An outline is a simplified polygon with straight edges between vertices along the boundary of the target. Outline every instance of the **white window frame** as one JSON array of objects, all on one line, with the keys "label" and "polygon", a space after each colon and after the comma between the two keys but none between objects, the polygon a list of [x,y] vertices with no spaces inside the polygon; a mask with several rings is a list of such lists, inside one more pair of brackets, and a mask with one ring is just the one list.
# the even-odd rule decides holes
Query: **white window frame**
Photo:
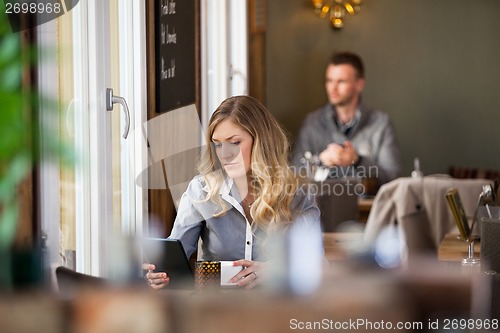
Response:
[{"label": "white window frame", "polygon": [[[122,199],[122,230],[124,234],[142,236],[144,230],[148,221],[148,191],[136,185],[136,176],[146,169],[148,164],[147,147],[140,130],[147,121],[147,70],[146,37],[146,14],[144,1],[126,0],[119,0],[119,31],[125,33],[120,33],[120,92],[122,96],[126,96],[130,111],[131,131],[127,143],[127,149],[121,153],[122,163],[121,177]],[[121,112],[122,124],[125,116]]]},{"label": "white window frame", "polygon": [[73,29],[75,78],[74,83],[75,97],[75,150],[82,160],[76,164],[75,177],[76,199],[76,271],[102,277],[105,266],[104,248],[101,240],[105,240],[107,225],[112,215],[112,202],[109,194],[112,190],[111,181],[111,171],[106,162],[111,152],[109,137],[110,132],[109,117],[103,112],[91,112],[99,109],[103,105],[104,91],[101,95],[96,89],[98,80],[109,82],[105,72],[109,65],[106,60],[104,48],[109,40],[108,31],[97,31],[96,27],[109,17],[109,9],[106,1],[89,0],[81,2],[73,10]]},{"label": "white window frame", "polygon": [[223,100],[234,95],[248,94],[248,22],[247,15],[248,7],[247,0],[201,0],[201,58],[202,124],[205,129],[212,113]]},{"label": "white window frame", "polygon": [[[110,154],[111,148],[109,115],[99,106],[103,105],[104,91],[91,90],[107,73],[107,63],[103,45],[109,42],[109,36],[95,28],[99,20],[104,21],[109,18],[109,9],[106,1],[90,0],[79,3],[75,8],[73,24],[75,80],[75,126],[75,149],[80,156],[86,156],[88,163],[78,164],[75,171],[76,193],[76,271],[98,276],[106,276],[106,259],[109,255],[105,242],[110,240],[110,225],[112,218]],[[147,219],[147,191],[136,186],[135,181],[136,176],[147,167],[147,157],[145,143],[139,130],[146,121],[147,114],[146,67],[146,19],[144,3],[131,0],[123,0],[119,2],[120,60],[120,94],[126,98],[129,107],[131,124],[128,138],[122,142],[121,161],[122,233],[133,236],[141,234]],[[125,116],[119,106],[115,106],[115,112],[120,112],[122,124]],[[92,107],[103,111],[98,113],[87,112]]]},{"label": "white window frame", "polygon": [[[146,67],[146,19],[144,2],[127,0],[119,2],[120,60],[120,94],[126,98],[130,110],[131,128],[127,141],[122,141],[121,163],[122,219],[122,232],[128,235],[140,235],[147,220],[147,192],[135,185],[135,176],[147,167],[147,157],[145,144],[139,129],[146,121],[147,114]],[[77,270],[90,274],[99,276],[107,274],[105,269],[107,253],[103,242],[111,238],[106,224],[111,221],[111,171],[105,157],[110,157],[109,116],[104,111],[96,115],[82,113],[74,120],[81,123],[79,127],[84,131],[80,135],[79,150],[89,158],[90,164],[77,169],[77,244]],[[90,74],[86,82],[85,73],[91,73],[106,75],[107,63],[100,60],[107,58],[98,54],[103,51],[102,47],[103,43],[108,43],[109,35],[95,29],[99,20],[106,20],[110,17],[106,1],[90,0],[79,4],[81,12],[75,14],[80,20],[75,19],[74,31],[82,46],[81,52],[75,51],[75,67],[81,70],[75,77],[75,91],[79,92],[78,100],[89,101],[90,105],[101,105],[104,92],[96,91],[89,92],[88,87],[97,87],[96,80],[103,80]],[[81,104],[82,110],[88,110],[89,105]],[[99,96],[97,101],[92,101],[93,96]],[[90,68],[86,68],[87,62]]]},{"label": "white window frame", "polygon": [[55,20],[46,23],[38,27],[36,31],[37,35],[38,79],[38,93],[45,98],[40,100],[39,110],[38,110],[40,141],[39,146],[41,149],[40,153],[42,162],[39,167],[38,171],[39,175],[39,182],[38,209],[40,213],[41,233],[48,251],[48,264],[51,266],[56,266],[60,264],[60,230],[59,223],[60,219],[59,180],[60,169],[58,156],[50,156],[50,160],[46,157],[49,152],[44,150],[45,144],[50,139],[42,129],[50,129],[53,136],[58,134],[59,115],[45,102],[47,99],[55,101],[58,99],[59,81],[53,79],[57,74],[58,55],[47,51],[55,49],[57,41],[57,26]]}]

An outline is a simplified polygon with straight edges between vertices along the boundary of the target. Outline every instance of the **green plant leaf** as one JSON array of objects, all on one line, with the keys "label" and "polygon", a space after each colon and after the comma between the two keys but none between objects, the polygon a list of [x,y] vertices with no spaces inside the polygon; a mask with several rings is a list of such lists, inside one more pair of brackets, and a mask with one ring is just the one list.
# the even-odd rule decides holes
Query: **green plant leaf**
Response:
[{"label": "green plant leaf", "polygon": [[31,167],[31,160],[30,156],[26,151],[14,157],[6,169],[4,174],[0,180],[0,203],[6,204],[15,197],[18,184],[22,181],[30,169]]},{"label": "green plant leaf", "polygon": [[0,60],[7,60],[11,61],[19,57],[20,44],[20,40],[16,34],[11,33],[9,34],[5,34],[0,42]]},{"label": "green plant leaf", "polygon": [[14,200],[8,204],[3,206],[2,214],[0,216],[0,250],[9,248],[12,244],[17,228],[17,224],[19,213],[19,209],[17,204]]},{"label": "green plant leaf", "polygon": [[[19,33],[13,33],[6,15],[4,2],[0,0],[0,132],[2,136],[0,143],[0,247],[10,246],[14,240],[19,214],[17,190],[19,185],[25,178],[35,164],[41,162],[41,157],[46,162],[50,162],[53,157],[58,157],[57,161],[63,164],[72,162],[75,158],[74,150],[70,146],[65,144],[51,127],[43,123],[39,123],[38,111],[40,105],[44,105],[44,110],[57,114],[59,107],[56,101],[39,96],[36,87],[24,85],[22,81],[24,68],[30,69],[30,66],[36,66],[38,52],[42,52],[46,55],[51,55],[55,60],[58,52],[56,48],[41,49],[34,46],[21,45],[21,38]],[[40,132],[43,136],[43,140],[40,140]],[[40,142],[45,146],[40,148]],[[44,154],[40,155],[41,148]]]},{"label": "green plant leaf", "polygon": [[4,68],[0,73],[0,89],[13,92],[19,90],[21,86],[21,82],[22,78],[21,72],[22,68],[20,63],[15,64],[11,64],[8,68]]}]

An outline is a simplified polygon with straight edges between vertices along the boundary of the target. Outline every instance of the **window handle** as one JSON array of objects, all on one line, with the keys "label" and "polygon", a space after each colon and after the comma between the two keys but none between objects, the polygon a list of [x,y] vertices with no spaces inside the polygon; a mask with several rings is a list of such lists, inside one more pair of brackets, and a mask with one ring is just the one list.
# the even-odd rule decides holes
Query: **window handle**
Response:
[{"label": "window handle", "polygon": [[130,126],[130,118],[129,109],[125,99],[122,97],[113,95],[113,89],[111,88],[107,88],[106,91],[106,107],[107,111],[112,111],[113,109],[113,104],[118,103],[122,105],[125,114],[126,122],[124,131],[123,136],[124,139],[126,139],[128,135]]}]

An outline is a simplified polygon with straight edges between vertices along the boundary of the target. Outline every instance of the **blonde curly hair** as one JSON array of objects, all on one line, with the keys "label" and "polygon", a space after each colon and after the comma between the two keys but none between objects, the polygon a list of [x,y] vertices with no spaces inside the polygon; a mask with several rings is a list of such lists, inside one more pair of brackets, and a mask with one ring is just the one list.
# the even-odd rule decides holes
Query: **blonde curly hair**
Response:
[{"label": "blonde curly hair", "polygon": [[[299,188],[301,181],[290,168],[288,161],[290,146],[285,132],[277,121],[260,101],[250,96],[235,96],[224,100],[211,116],[206,136],[207,142],[211,142],[214,131],[218,124],[227,119],[240,126],[252,136],[253,142],[251,153],[251,181],[250,188],[255,199],[251,207],[250,213],[254,221],[253,226],[270,230],[289,223],[294,215],[291,209],[291,204],[295,194]],[[209,190],[206,200],[210,200],[222,208],[214,217],[224,215],[229,209],[218,193],[223,183],[228,177],[218,159],[213,146],[209,144],[204,151],[201,158],[198,170],[203,177]]]}]

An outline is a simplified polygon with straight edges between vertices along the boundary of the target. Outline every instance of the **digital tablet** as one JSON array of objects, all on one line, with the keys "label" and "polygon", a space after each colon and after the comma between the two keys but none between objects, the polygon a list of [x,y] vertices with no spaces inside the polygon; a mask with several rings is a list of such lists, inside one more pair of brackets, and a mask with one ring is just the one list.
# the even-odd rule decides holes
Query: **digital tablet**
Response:
[{"label": "digital tablet", "polygon": [[156,268],[155,272],[166,272],[170,278],[170,281],[166,288],[169,289],[192,289],[194,286],[194,278],[191,266],[182,245],[181,241],[176,239],[156,238],[146,238],[142,240],[143,256],[143,262],[154,264]]}]

